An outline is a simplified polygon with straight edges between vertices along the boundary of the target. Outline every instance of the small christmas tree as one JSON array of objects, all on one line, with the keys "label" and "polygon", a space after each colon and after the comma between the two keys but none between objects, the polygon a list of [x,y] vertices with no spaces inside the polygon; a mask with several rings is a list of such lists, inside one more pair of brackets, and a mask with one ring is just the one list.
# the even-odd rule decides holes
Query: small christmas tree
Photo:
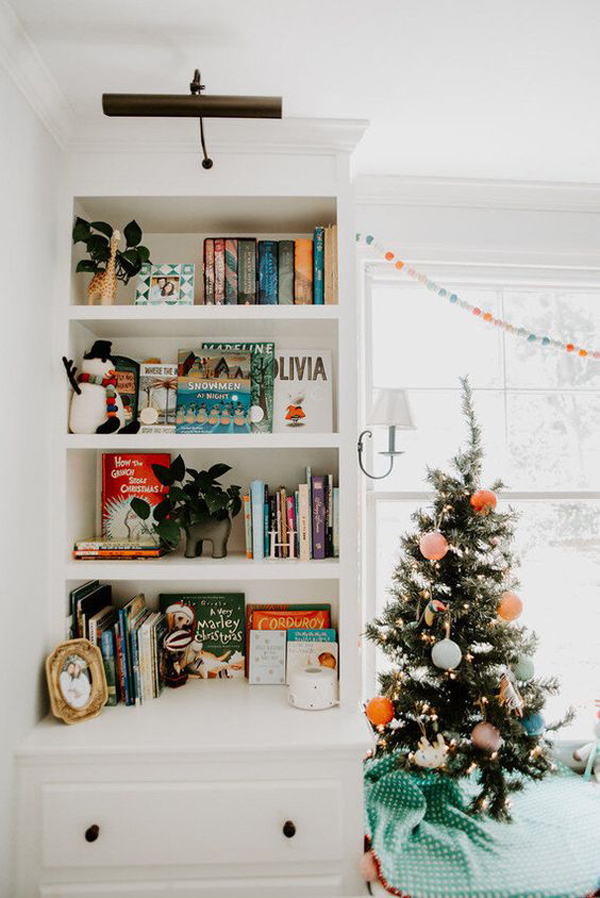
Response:
[{"label": "small christmas tree", "polygon": [[392,659],[393,669],[380,675],[382,695],[369,701],[366,712],[377,734],[376,755],[395,751],[400,768],[417,773],[434,770],[454,779],[473,775],[480,787],[470,809],[474,813],[486,812],[495,819],[510,819],[508,793],[521,789],[527,778],[539,780],[553,767],[545,734],[572,719],[572,711],[563,720],[546,729],[541,713],[547,695],[559,691],[556,678],[536,679],[532,659],[537,639],[524,628],[513,623],[520,614],[523,606],[515,591],[519,586],[513,572],[516,563],[511,551],[515,513],[497,511],[495,493],[504,487],[500,480],[483,490],[480,485],[483,452],[469,385],[465,378],[463,385],[463,409],[469,432],[468,445],[453,458],[454,475],[436,469],[428,471],[428,481],[436,491],[432,511],[420,510],[413,515],[418,530],[401,538],[403,554],[393,576],[392,596],[381,616],[367,626],[367,635]]}]

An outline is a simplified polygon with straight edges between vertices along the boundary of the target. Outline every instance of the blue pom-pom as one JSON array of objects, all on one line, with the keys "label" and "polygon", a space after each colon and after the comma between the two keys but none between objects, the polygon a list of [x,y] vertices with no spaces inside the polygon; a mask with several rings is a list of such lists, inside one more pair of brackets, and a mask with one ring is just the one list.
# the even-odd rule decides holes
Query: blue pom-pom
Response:
[{"label": "blue pom-pom", "polygon": [[456,303],[458,301],[458,297],[456,294],[452,293],[449,297],[449,301],[452,303]]},{"label": "blue pom-pom", "polygon": [[367,244],[371,244],[372,243],[374,238],[373,237],[372,235],[367,235],[365,239],[365,240]]}]

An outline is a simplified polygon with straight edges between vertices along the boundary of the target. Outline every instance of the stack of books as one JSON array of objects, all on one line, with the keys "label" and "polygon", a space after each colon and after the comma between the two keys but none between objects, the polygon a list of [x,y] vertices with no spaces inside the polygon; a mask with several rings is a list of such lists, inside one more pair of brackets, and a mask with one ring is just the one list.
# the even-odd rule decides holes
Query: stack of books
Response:
[{"label": "stack of books", "polygon": [[74,543],[73,558],[77,560],[129,560],[155,558],[164,555],[164,549],[159,546],[149,546],[134,542],[121,542],[117,540],[105,540],[101,538],[93,538],[85,540],[79,540]]},{"label": "stack of books", "polygon": [[243,500],[246,549],[246,558],[255,560],[272,559],[298,559],[302,561],[339,557],[339,488],[334,486],[333,475],[312,476],[311,468],[307,468],[306,482],[289,491],[283,486],[271,494],[265,481],[257,480],[252,482]]},{"label": "stack of books", "polygon": [[336,304],[338,295],[337,226],[315,227],[313,236],[288,240],[258,240],[254,238],[212,237],[205,239],[203,251],[204,269],[204,304]]}]

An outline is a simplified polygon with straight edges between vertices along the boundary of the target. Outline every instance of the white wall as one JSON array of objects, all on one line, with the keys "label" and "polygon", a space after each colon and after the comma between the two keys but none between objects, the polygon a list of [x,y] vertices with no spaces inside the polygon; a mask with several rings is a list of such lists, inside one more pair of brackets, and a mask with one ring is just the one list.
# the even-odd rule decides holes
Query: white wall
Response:
[{"label": "white wall", "polygon": [[14,750],[19,741],[45,710],[46,692],[41,663],[46,651],[46,621],[48,574],[50,422],[49,384],[51,343],[50,300],[54,288],[56,224],[62,179],[62,153],[8,76],[0,69],[0,108],[3,112],[0,133],[0,180],[2,184],[2,211],[0,215],[1,304],[2,314],[3,421],[0,444],[0,533],[2,560],[0,583],[1,644],[0,663],[3,703],[0,749],[0,897],[13,895],[10,885],[14,823]]}]

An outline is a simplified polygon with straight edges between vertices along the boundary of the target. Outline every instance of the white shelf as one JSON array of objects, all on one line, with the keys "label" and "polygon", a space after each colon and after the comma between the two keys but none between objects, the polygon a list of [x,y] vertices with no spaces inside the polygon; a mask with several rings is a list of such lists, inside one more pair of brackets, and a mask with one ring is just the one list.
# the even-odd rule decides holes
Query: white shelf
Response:
[{"label": "white shelf", "polygon": [[230,556],[224,559],[213,559],[209,557],[198,559],[186,559],[181,556],[166,556],[162,558],[118,561],[107,560],[71,560],[66,563],[65,579],[86,579],[160,581],[191,581],[196,580],[225,581],[282,579],[307,580],[338,579],[340,575],[339,559],[312,560],[307,562],[280,559],[260,561],[249,560],[242,556]]},{"label": "white shelf", "polygon": [[92,449],[102,451],[126,450],[130,451],[158,449],[162,450],[209,449],[264,449],[268,450],[328,448],[336,449],[340,447],[340,435],[335,433],[227,434],[194,434],[156,433],[116,434],[109,435],[95,434],[65,434],[63,443],[67,449]]},{"label": "white shelf", "polygon": [[340,317],[339,305],[257,305],[249,306],[227,305],[201,305],[172,307],[152,306],[139,306],[128,304],[108,306],[72,305],[65,307],[68,321],[80,323],[100,338],[199,335],[224,327],[235,326],[239,331],[239,339],[258,333],[275,332],[281,324],[288,326],[290,322],[294,322],[294,332],[301,334],[314,333],[315,325],[333,327]]},{"label": "white shelf", "polygon": [[166,688],[162,696],[139,707],[118,706],[105,708],[100,716],[76,727],[68,727],[50,715],[37,726],[19,750],[19,757],[43,756],[46,761],[54,756],[62,762],[71,759],[80,761],[92,755],[133,757],[138,761],[154,755],[161,759],[171,756],[175,746],[178,757],[208,752],[212,757],[238,752],[249,753],[332,751],[365,752],[373,745],[368,726],[358,707],[346,710],[339,707],[320,712],[302,711],[289,706],[284,686],[250,686],[245,679],[204,681],[192,680],[176,690]]}]

